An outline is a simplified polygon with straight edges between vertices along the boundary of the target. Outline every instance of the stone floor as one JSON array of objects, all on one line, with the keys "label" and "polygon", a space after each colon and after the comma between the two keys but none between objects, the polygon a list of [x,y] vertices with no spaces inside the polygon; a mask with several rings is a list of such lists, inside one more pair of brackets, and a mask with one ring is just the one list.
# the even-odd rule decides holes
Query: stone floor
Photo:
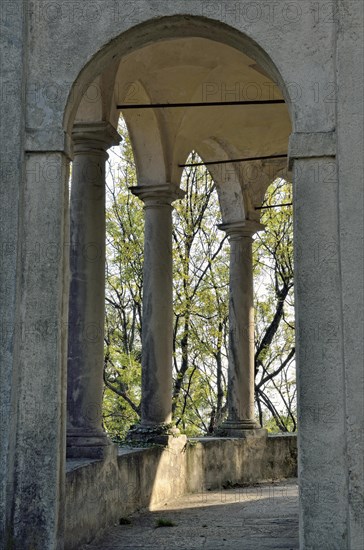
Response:
[{"label": "stone floor", "polygon": [[[129,521],[132,523],[114,526],[102,537],[90,545],[84,546],[82,550],[122,550],[129,549],[187,550],[197,549],[216,550],[223,548],[234,550],[294,550],[298,549],[298,496],[297,479],[274,483],[264,483],[254,486],[234,488],[190,495],[162,504],[150,511],[137,513],[127,518],[122,518],[123,522]],[[158,520],[166,520],[172,522],[173,526],[156,527]]]}]

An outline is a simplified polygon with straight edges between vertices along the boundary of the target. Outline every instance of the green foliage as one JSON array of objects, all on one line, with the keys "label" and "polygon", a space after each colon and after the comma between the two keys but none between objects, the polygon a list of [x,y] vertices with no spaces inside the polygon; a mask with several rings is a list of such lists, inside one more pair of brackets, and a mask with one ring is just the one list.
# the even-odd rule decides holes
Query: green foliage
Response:
[{"label": "green foliage", "polygon": [[[220,209],[214,183],[210,175],[203,167],[186,169],[182,178],[182,186],[186,192],[186,198],[176,204],[174,214],[174,311],[175,315],[174,336],[174,371],[175,377],[173,411],[177,426],[185,433],[190,436],[206,433],[214,427],[217,415],[222,415],[223,400],[226,390],[228,295],[228,244],[225,236],[216,228],[220,220]],[[200,160],[195,153],[191,153],[188,162],[193,163]]]},{"label": "green foliage", "polygon": [[144,223],[143,210],[139,200],[130,193],[129,187],[136,184],[136,174],[131,147],[125,127],[121,126],[119,130],[124,138],[120,147],[120,156],[110,169],[108,179],[106,221],[107,243],[106,300],[105,345],[105,358],[104,379],[105,383],[104,402],[104,426],[116,442],[124,438],[130,425],[138,421],[138,404],[140,400],[141,372],[140,364],[141,358],[141,324]]},{"label": "green foliage", "polygon": [[[266,227],[265,231],[257,236],[254,245],[254,257],[256,328],[255,342],[256,398],[259,411],[260,421],[271,431],[296,431],[296,411],[295,356],[294,301],[293,222],[292,206],[282,206],[263,210],[262,222]],[[292,186],[283,179],[277,179],[267,190],[264,206],[271,206],[292,203]]]},{"label": "green foliage", "polygon": [[[267,429],[268,433],[277,434],[282,432],[274,417],[275,416],[269,416],[266,413],[264,421],[264,427]],[[285,426],[287,432],[294,432],[297,428],[295,424],[292,419],[291,415],[285,415],[281,412],[280,416],[280,420]]]}]

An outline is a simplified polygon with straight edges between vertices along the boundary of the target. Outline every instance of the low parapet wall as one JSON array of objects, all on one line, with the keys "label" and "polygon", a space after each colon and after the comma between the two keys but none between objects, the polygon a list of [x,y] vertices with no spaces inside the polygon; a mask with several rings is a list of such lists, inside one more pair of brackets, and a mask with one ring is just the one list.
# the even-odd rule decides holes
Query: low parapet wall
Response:
[{"label": "low parapet wall", "polygon": [[187,440],[184,436],[172,439],[170,445],[165,448],[156,446],[139,449],[111,449],[108,457],[103,460],[67,460],[66,497],[66,525],[65,550],[78,550],[81,544],[88,543],[102,530],[115,523],[119,523],[120,518],[144,508],[152,509],[155,504],[175,498],[189,492],[200,492],[227,486],[293,477],[297,476],[297,444],[295,435],[280,435],[261,438],[238,439],[216,438],[203,438]]},{"label": "low parapet wall", "polygon": [[297,437],[292,435],[284,436],[270,436],[266,438],[228,439],[207,438],[192,440],[187,453],[187,467],[188,475],[187,492],[196,492],[202,489],[208,490],[241,483],[256,483],[262,481],[288,478],[297,476]]}]

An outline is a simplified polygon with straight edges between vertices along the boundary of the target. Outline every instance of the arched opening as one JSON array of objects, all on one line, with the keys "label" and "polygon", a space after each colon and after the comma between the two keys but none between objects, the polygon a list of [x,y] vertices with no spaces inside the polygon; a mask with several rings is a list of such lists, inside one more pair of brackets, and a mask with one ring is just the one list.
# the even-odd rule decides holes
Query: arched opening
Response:
[{"label": "arched opening", "polygon": [[[135,192],[146,204],[146,214],[152,217],[149,233],[153,238],[159,224],[156,208],[161,208],[161,193],[168,193],[172,202],[178,197],[178,191],[187,153],[192,149],[201,150],[206,164],[215,175],[223,217],[223,227],[230,233],[246,235],[248,225],[252,233],[259,229],[259,206],[266,185],[286,162],[288,139],[291,129],[290,118],[280,91],[262,68],[257,67],[253,59],[230,45],[230,38],[225,35],[225,42],[210,39],[190,28],[191,36],[181,38],[183,30],[171,19],[170,23],[176,32],[173,38],[167,37],[142,45],[116,60],[95,79],[85,94],[75,115],[73,139],[82,155],[87,155],[87,138],[93,155],[95,147],[113,138],[113,126],[121,111],[127,124],[136,163],[137,181]],[[171,326],[165,326],[156,340],[161,324],[160,315],[143,321],[145,339],[151,344],[141,346],[145,372],[142,382],[144,392],[154,397],[142,399],[141,414],[148,433],[157,416],[164,426],[171,422],[170,404],[164,403],[170,380],[168,363],[171,359]],[[241,330],[249,338],[243,324],[252,325],[248,318],[237,321],[238,326],[229,331],[239,339],[239,354],[231,347],[230,357],[239,357],[237,369],[242,371],[232,375],[242,386],[249,385],[242,402],[238,395],[241,390],[235,389],[236,403],[230,413],[231,417],[253,417],[253,373],[246,374],[247,380],[242,382],[243,370],[252,371],[252,343],[241,344],[239,334]],[[144,258],[144,289],[149,288],[151,313],[162,307],[161,316],[171,319],[161,304],[164,298],[157,272],[163,273],[162,262],[166,262],[171,270],[172,256],[162,257],[162,252],[152,248],[160,245],[161,234],[154,245],[145,244],[145,251],[151,255],[150,260]],[[95,395],[93,384],[88,381],[93,388],[83,406],[82,418],[90,416],[88,409],[99,410],[98,399],[91,400],[91,394]],[[70,361],[74,355],[77,365],[82,354],[79,340],[73,349],[72,339],[77,338],[74,330],[70,338]],[[73,382],[69,376],[69,395],[72,410],[83,391],[75,391]],[[95,276],[91,267],[83,265],[85,292]],[[70,304],[70,322],[86,313],[86,303],[79,305],[85,311],[72,312],[76,294]],[[89,103],[90,89],[99,89],[96,102]],[[98,240],[93,232],[94,220],[85,239]],[[79,294],[79,274],[75,273],[73,289]],[[172,288],[167,276],[164,287],[169,287],[167,302],[171,300]],[[157,261],[159,265],[146,270],[147,261]],[[80,371],[76,377],[82,384],[86,377]],[[162,365],[165,370],[158,378],[155,373]],[[244,315],[253,318],[250,304]],[[101,314],[101,307],[94,304],[91,309]],[[93,317],[93,323],[100,326],[102,321]],[[94,363],[94,350],[87,364]],[[245,309],[244,297],[240,295],[241,305]],[[95,302],[98,293],[94,292],[91,301]],[[252,418],[246,426],[255,426]],[[158,404],[155,411],[150,401]],[[100,396],[100,382],[96,393]],[[249,353],[243,350],[244,346],[249,348]],[[92,197],[90,205],[96,205]],[[90,128],[96,137],[91,137]]]},{"label": "arched opening", "polygon": [[[101,348],[100,336],[90,345],[81,341],[76,329],[69,334],[68,406],[69,410],[68,456],[107,458],[111,444],[102,428],[102,376],[108,391],[117,389],[139,421],[127,436],[132,440],[166,444],[178,433],[172,419],[186,431],[187,412],[193,384],[208,380],[216,402],[208,413],[203,406],[194,409],[206,431],[220,437],[267,437],[254,417],[254,341],[252,237],[261,227],[259,210],[267,186],[283,168],[287,160],[288,139],[291,132],[290,115],[279,88],[269,75],[277,74],[274,65],[267,69],[266,57],[253,43],[242,41],[238,49],[234,36],[220,26],[218,40],[202,30],[205,23],[194,21],[188,32],[172,18],[160,35],[123,53],[122,42],[108,67],[104,57],[103,71],[92,82],[88,66],[79,78],[88,84],[79,108],[67,110],[65,122],[75,144],[75,162],[81,163],[81,173],[74,169],[73,189],[81,189],[76,197],[71,194],[71,219],[78,223],[85,243],[96,242],[100,251],[99,263],[87,264],[83,258],[81,273],[71,269],[70,321],[83,317],[84,324],[99,327],[103,324],[102,291],[103,245],[97,236],[103,234],[105,221],[101,219],[105,196],[92,194],[85,178],[85,163],[93,167],[96,185],[100,187],[105,176],[105,151],[118,139],[115,132],[119,115],[123,114],[129,134],[136,166],[136,176],[131,179],[131,190],[144,204],[143,307],[138,296],[131,315],[139,318],[139,328],[135,324],[130,330],[139,332],[139,354],[133,358],[122,349],[117,360],[111,356],[113,345],[108,346],[105,369],[100,360]],[[193,323],[191,309],[185,307],[197,294],[190,275],[192,246],[191,236],[212,204],[207,202],[195,220],[190,202],[182,197],[192,189],[180,185],[185,170],[196,171],[197,165],[206,165],[215,180],[221,208],[221,227],[230,241],[230,301],[228,306],[215,279],[214,295],[223,311],[214,335],[205,333],[205,347],[214,358],[216,369],[204,372],[196,366],[206,352],[192,349],[189,332]],[[175,253],[181,259],[181,291],[180,310],[173,319],[172,286],[173,268],[172,239],[176,243]],[[186,200],[191,224],[182,236],[173,231],[172,204],[178,199]],[[139,360],[142,365],[140,405],[138,389],[128,395],[128,383],[117,373],[129,367],[131,372]],[[89,102],[90,90],[96,87],[99,92],[97,102]],[[198,321],[211,310],[212,300],[210,296]],[[204,194],[205,199],[213,188],[211,177]],[[128,206],[118,204],[119,215],[125,215]],[[228,385],[227,405],[223,400],[224,383]],[[211,248],[218,249],[215,234],[210,240]],[[176,369],[172,395],[172,360]],[[129,262],[140,261],[138,249]],[[256,53],[262,65],[258,66],[250,53]],[[198,151],[203,160],[195,155],[188,157],[190,150]],[[223,344],[225,348],[225,372],[221,355]],[[118,301],[118,314],[123,315],[123,303]],[[126,245],[131,234],[119,236]],[[209,240],[205,231],[201,246]],[[179,350],[173,345],[177,338],[180,344]],[[141,293],[141,284],[136,283],[137,292]],[[183,210],[176,206],[176,217]],[[229,411],[224,421],[223,408]],[[230,322],[227,336],[227,316]]]}]

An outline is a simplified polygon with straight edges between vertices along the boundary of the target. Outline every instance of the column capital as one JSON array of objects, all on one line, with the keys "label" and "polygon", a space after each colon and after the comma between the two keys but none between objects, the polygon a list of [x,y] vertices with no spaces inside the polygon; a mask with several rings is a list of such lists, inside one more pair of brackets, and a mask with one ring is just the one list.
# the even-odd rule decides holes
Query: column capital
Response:
[{"label": "column capital", "polygon": [[166,184],[154,185],[144,185],[132,187],[129,188],[132,193],[145,203],[145,207],[152,206],[161,206],[166,205],[170,206],[175,200],[182,199],[185,195],[185,191],[184,191],[176,185],[167,183]]},{"label": "column capital", "polygon": [[94,123],[75,123],[73,129],[72,134],[73,150],[74,154],[87,153],[89,154],[93,152],[95,153],[106,152],[107,149],[114,145],[118,145],[122,139],[114,127],[109,122],[96,122]]},{"label": "column capital", "polygon": [[243,221],[227,223],[218,225],[218,228],[223,231],[225,231],[230,238],[248,237],[252,237],[256,233],[265,229],[264,225],[256,221],[252,220],[241,220]]}]

